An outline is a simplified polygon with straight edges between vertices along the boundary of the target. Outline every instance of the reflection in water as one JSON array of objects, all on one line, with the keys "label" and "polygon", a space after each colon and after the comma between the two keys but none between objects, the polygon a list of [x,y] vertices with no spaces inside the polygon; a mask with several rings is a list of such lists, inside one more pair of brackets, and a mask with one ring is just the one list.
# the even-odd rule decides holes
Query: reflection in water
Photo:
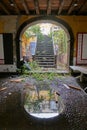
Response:
[{"label": "reflection in water", "polygon": [[48,86],[44,87],[43,85],[38,87],[37,86],[33,86],[28,88],[26,94],[25,100],[24,107],[27,112],[28,113],[33,116],[40,118],[48,118],[56,116],[60,115],[58,114],[61,113],[64,107],[63,103],[62,102],[61,98],[59,94],[53,90]]}]

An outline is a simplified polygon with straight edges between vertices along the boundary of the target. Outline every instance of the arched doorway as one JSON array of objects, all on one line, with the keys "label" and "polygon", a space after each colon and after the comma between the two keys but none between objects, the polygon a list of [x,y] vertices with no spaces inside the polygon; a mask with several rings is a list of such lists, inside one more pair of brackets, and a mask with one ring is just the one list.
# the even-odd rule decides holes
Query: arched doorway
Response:
[{"label": "arched doorway", "polygon": [[66,32],[67,38],[67,47],[68,45],[67,49],[68,47],[67,57],[68,55],[67,60],[67,66],[70,67],[68,66],[73,64],[73,49],[74,37],[72,31],[72,30],[68,24],[64,21],[55,17],[51,16],[44,16],[46,17],[43,16],[41,17],[39,17],[33,18],[24,22],[20,27],[17,33],[16,39],[16,43],[17,57],[17,65],[19,68],[20,64],[19,66],[20,57],[21,49],[20,48],[21,42],[21,38],[26,29],[29,28],[29,27],[34,25],[38,23],[51,23],[57,25],[55,26],[59,26]]}]

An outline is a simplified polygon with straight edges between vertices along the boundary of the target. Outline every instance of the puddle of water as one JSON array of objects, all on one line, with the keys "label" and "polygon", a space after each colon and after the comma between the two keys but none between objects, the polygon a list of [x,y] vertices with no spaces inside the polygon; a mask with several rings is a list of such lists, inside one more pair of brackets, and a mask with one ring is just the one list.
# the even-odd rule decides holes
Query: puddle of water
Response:
[{"label": "puddle of water", "polygon": [[42,86],[33,86],[33,84],[31,88],[31,86],[26,90],[26,94],[25,98],[24,107],[26,111],[28,114],[38,118],[49,118],[57,116],[62,112],[64,106],[61,98],[54,90],[55,89],[53,89],[48,86],[40,85]]}]

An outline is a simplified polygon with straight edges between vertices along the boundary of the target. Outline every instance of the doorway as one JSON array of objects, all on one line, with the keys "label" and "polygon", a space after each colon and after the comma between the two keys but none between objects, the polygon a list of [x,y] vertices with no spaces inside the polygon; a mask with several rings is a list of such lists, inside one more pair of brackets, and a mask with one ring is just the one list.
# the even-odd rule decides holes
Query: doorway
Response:
[{"label": "doorway", "polygon": [[[24,33],[25,35],[27,31],[29,35],[32,35],[28,37],[28,41],[30,39],[34,39],[32,40],[30,40],[29,44],[27,45],[30,49],[29,53],[25,56],[30,55],[31,61],[33,60],[31,59],[36,60],[34,59],[35,55],[35,51],[37,43],[37,38],[38,40],[37,33],[34,33],[32,28],[39,26],[40,31],[42,32],[39,32],[43,34],[44,35],[48,35],[46,36],[51,37],[52,41],[55,58],[55,63],[54,67],[43,67],[47,69],[48,68],[55,68],[59,70],[68,70],[70,65],[74,64],[73,63],[73,45],[74,39],[73,34],[71,29],[68,24],[63,21],[55,17],[36,17],[38,18],[34,18],[23,23],[19,29],[17,35],[17,41],[18,39],[17,48],[17,59],[20,59],[17,61],[17,65],[19,66],[19,62],[21,58],[22,58],[24,54],[23,53],[23,49],[24,51],[23,45],[23,41]],[[43,38],[42,41],[43,42],[44,42]],[[27,51],[24,52],[25,53],[27,53]],[[33,46],[33,50],[32,48]]]}]

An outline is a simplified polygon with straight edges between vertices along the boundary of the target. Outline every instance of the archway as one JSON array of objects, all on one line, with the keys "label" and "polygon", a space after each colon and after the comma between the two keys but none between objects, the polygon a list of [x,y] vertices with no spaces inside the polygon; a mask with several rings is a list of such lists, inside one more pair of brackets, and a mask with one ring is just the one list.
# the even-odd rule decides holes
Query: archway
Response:
[{"label": "archway", "polygon": [[20,67],[19,60],[20,62],[20,49],[21,37],[26,29],[29,27],[38,23],[51,23],[61,27],[66,32],[68,40],[67,39],[68,49],[69,47],[68,52],[68,62],[67,60],[68,66],[73,64],[73,48],[74,38],[71,27],[64,21],[55,17],[51,16],[44,16],[46,17],[42,16],[40,17],[33,18],[24,22],[20,27],[17,33],[16,40],[16,44],[17,58],[17,66]]}]

